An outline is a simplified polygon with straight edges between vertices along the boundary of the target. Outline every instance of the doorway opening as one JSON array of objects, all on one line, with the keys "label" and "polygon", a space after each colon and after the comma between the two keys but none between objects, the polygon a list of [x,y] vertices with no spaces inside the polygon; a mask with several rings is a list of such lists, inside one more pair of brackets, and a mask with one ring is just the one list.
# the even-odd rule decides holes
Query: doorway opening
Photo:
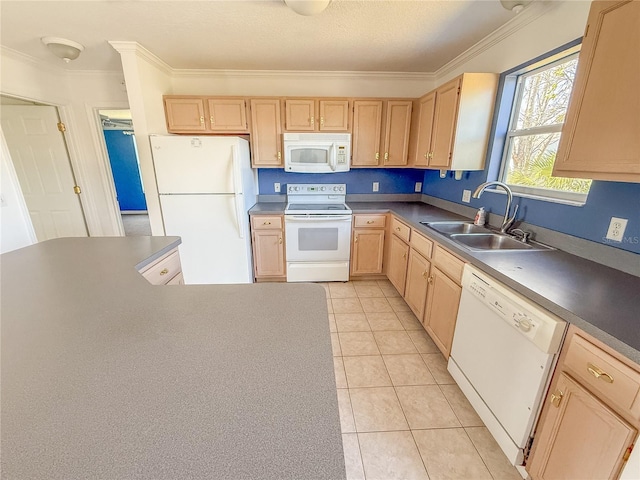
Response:
[{"label": "doorway opening", "polygon": [[151,229],[148,215],[144,188],[142,182],[139,161],[132,123],[130,110],[124,109],[110,110],[98,110],[103,135],[111,168],[114,184],[125,236],[151,236]]}]

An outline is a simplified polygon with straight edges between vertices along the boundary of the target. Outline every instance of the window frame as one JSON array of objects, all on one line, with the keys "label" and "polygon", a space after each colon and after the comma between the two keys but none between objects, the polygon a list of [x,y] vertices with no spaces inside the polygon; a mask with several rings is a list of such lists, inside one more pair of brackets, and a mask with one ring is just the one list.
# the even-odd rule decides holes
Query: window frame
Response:
[{"label": "window frame", "polygon": [[[498,180],[507,183],[506,179],[509,161],[514,137],[550,133],[561,133],[564,124],[556,124],[526,129],[516,129],[518,115],[522,102],[522,95],[524,80],[540,71],[571,60],[579,55],[582,39],[580,38],[547,54],[541,56],[502,74],[504,84],[498,102],[498,109],[508,111],[508,117],[506,123],[506,129],[500,132],[502,146],[499,158],[493,157],[499,163],[496,176]],[[508,184],[514,195],[551,202],[580,206],[586,203],[588,194],[569,192],[559,190]],[[511,99],[505,99],[503,95],[509,95]]]}]

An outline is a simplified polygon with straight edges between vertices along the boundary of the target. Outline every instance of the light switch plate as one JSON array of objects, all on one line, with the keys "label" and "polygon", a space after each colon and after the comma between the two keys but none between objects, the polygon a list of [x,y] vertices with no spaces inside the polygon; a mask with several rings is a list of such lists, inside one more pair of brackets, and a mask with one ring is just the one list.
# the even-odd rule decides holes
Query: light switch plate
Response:
[{"label": "light switch plate", "polygon": [[470,202],[471,196],[471,191],[469,190],[463,190],[462,201],[468,203]]},{"label": "light switch plate", "polygon": [[274,191],[275,193],[279,193],[281,191],[281,187],[280,183],[276,183],[278,182],[274,183]]},{"label": "light switch plate", "polygon": [[372,186],[373,192],[378,192],[379,190],[379,182],[373,182],[373,188]]},{"label": "light switch plate", "polygon": [[418,193],[420,193],[422,190],[422,182],[416,182],[414,191]]},{"label": "light switch plate", "polygon": [[627,225],[628,219],[624,219],[615,217],[612,217],[610,223],[606,236],[607,239],[618,242],[622,242],[624,235],[625,230]]}]

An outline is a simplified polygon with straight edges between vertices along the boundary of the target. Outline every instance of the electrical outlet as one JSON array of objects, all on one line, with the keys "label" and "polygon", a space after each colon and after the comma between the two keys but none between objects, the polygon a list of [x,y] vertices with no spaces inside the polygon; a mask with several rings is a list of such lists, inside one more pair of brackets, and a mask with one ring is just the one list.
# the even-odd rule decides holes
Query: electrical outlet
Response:
[{"label": "electrical outlet", "polygon": [[416,182],[415,185],[414,191],[420,193],[422,190],[422,182]]},{"label": "electrical outlet", "polygon": [[281,187],[280,183],[276,183],[278,182],[274,183],[274,191],[275,193],[279,193],[281,191]]},{"label": "electrical outlet", "polygon": [[471,198],[471,191],[469,190],[463,190],[462,201],[466,203],[469,203]]},{"label": "electrical outlet", "polygon": [[606,236],[607,239],[619,242],[622,242],[624,235],[625,230],[627,225],[628,219],[624,219],[615,217],[612,217],[610,223]]},{"label": "electrical outlet", "polygon": [[372,186],[373,192],[378,192],[379,190],[379,182],[373,182],[373,188]]}]

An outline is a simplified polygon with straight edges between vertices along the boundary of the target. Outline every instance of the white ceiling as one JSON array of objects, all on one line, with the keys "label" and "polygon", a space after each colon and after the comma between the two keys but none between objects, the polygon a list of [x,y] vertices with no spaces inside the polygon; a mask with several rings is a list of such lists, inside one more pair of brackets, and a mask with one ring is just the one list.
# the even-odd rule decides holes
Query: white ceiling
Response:
[{"label": "white ceiling", "polygon": [[[334,0],[322,14],[307,17],[296,14],[280,0],[123,1],[117,0],[45,1],[1,0],[1,45],[50,63],[73,70],[121,70],[119,55],[106,41],[136,41],[175,69],[303,70],[324,71],[434,72],[516,15],[502,8],[499,0]],[[39,40],[44,36],[64,37],[83,44],[85,49],[80,58],[66,65],[49,51]]]}]

